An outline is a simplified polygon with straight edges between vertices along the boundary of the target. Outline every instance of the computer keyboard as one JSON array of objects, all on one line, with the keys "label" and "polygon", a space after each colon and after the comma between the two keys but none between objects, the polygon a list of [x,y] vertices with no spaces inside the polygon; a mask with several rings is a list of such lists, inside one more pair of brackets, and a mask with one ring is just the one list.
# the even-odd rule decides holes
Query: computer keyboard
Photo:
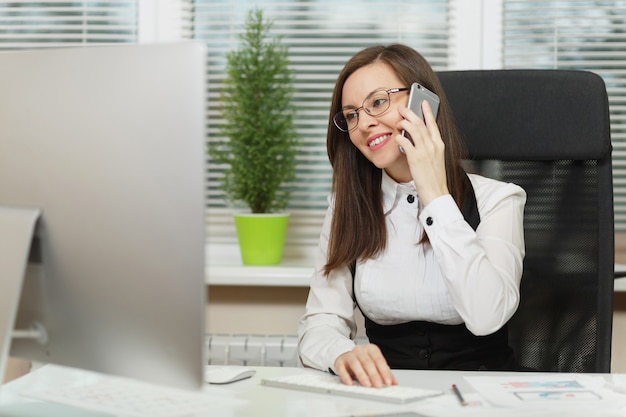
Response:
[{"label": "computer keyboard", "polygon": [[380,388],[366,387],[358,385],[346,385],[341,382],[339,377],[325,373],[304,373],[301,374],[261,379],[261,384],[268,386],[306,391],[367,399],[371,400],[398,403],[406,403],[444,394],[441,391],[402,386],[397,385]]},{"label": "computer keyboard", "polygon": [[113,379],[107,379],[85,385],[53,388],[40,391],[33,391],[25,393],[28,397],[98,412],[109,413],[117,416],[130,417],[179,417],[192,415],[196,413],[214,410],[223,400],[193,392],[156,386],[139,382]]}]

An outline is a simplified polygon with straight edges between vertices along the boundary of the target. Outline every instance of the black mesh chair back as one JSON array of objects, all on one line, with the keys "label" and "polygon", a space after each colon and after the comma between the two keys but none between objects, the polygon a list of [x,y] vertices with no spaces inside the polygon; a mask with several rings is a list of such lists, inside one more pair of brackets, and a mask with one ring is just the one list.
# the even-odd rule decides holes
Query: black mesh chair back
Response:
[{"label": "black mesh chair back", "polygon": [[478,70],[439,72],[440,78],[469,153],[469,169],[487,176],[520,185],[528,194],[524,221],[526,253],[519,308],[509,325],[510,342],[522,367],[529,370],[571,372],[610,372],[610,364],[613,303],[614,257],[614,227],[610,129],[607,93],[603,80],[592,72],[551,70]]}]

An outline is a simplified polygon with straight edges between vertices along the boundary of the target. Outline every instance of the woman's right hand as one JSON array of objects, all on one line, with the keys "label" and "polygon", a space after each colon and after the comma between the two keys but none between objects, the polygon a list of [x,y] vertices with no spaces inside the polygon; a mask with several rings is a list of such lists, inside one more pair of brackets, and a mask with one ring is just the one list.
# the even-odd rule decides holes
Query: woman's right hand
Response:
[{"label": "woman's right hand", "polygon": [[396,140],[404,151],[420,202],[425,206],[438,197],[448,194],[447,179],[445,159],[445,146],[430,106],[425,99],[422,103],[422,111],[424,118],[419,117],[412,111],[405,107],[399,107],[398,111],[403,118],[395,127],[400,131],[404,130],[410,134],[412,142],[404,136],[400,134],[396,136]]},{"label": "woman's right hand", "polygon": [[357,345],[354,349],[339,356],[336,360],[334,365],[335,371],[345,385],[352,385],[355,379],[362,386],[379,388],[385,386],[398,384],[378,346],[371,344],[365,345]]}]

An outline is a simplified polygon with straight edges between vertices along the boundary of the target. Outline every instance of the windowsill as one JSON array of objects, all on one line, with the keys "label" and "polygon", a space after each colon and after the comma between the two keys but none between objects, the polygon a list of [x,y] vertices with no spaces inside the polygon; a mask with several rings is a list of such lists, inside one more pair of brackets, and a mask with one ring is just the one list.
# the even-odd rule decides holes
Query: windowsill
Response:
[{"label": "windowsill", "polygon": [[266,286],[289,287],[308,287],[310,278],[313,272],[313,268],[290,266],[286,266],[282,264],[275,266],[245,266],[241,265],[225,266],[215,266],[209,265],[207,268],[207,284],[214,286]]},{"label": "windowsill", "polygon": [[266,266],[251,266],[243,265],[237,244],[227,243],[207,243],[207,253],[206,284],[212,286],[264,286],[287,287],[308,287],[314,268],[313,256],[317,247],[305,246],[296,249],[286,247],[282,262],[278,265]]}]

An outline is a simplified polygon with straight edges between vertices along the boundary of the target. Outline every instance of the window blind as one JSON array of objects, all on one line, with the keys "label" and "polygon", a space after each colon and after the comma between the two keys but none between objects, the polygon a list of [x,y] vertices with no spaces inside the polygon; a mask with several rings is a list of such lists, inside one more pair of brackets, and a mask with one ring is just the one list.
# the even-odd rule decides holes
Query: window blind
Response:
[{"label": "window blind", "polygon": [[573,69],[593,71],[602,77],[606,83],[609,100],[613,157],[615,215],[615,231],[626,232],[626,1],[590,1],[586,0],[564,1],[524,1],[504,0],[503,9],[503,59],[505,68]]},{"label": "window blind", "polygon": [[[255,7],[262,8],[265,16],[273,21],[273,34],[284,36],[283,42],[289,47],[290,64],[295,73],[295,90],[294,103],[297,108],[296,127],[302,139],[297,159],[297,178],[289,209],[291,216],[288,234],[288,244],[317,242],[331,184],[331,172],[326,153],[326,133],[330,101],[336,77],[347,60],[357,51],[373,44],[400,42],[410,45],[422,53],[437,70],[445,69],[448,61],[449,25],[449,6],[447,0],[420,0],[409,2],[397,1],[347,0],[340,2],[324,0],[310,1],[223,1],[193,0],[193,38],[205,41],[208,47],[207,66],[207,130],[208,140],[220,140],[218,98],[224,79],[227,52],[238,47],[238,38],[249,10]],[[220,178],[228,167],[209,160],[207,178],[208,190],[208,232],[211,239],[234,241],[235,237],[231,211],[219,187]]]},{"label": "window blind", "polygon": [[8,50],[42,48],[68,46],[84,44],[106,44],[137,41],[137,0],[81,1],[32,1],[19,0],[7,2],[0,2],[0,50]]}]

